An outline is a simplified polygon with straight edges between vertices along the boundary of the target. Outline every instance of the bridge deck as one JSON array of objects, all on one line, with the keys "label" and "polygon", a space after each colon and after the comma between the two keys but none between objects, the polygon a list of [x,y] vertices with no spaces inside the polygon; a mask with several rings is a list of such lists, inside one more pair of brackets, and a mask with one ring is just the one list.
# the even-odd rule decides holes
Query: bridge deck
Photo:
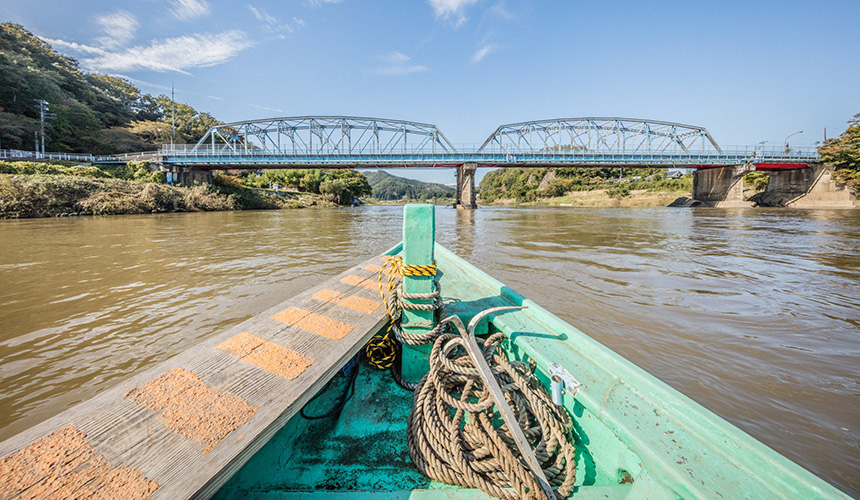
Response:
[{"label": "bridge deck", "polygon": [[107,497],[180,499],[211,495],[333,376],[385,322],[387,314],[376,289],[380,259],[372,259],[208,340],[0,444],[0,498]]}]

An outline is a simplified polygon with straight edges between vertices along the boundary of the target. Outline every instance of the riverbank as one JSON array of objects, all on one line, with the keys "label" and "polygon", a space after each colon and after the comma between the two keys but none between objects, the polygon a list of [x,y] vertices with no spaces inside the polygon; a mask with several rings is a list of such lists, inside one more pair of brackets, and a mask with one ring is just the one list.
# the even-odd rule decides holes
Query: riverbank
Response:
[{"label": "riverbank", "polygon": [[187,212],[264,209],[301,208],[313,206],[335,206],[320,195],[294,192],[283,192],[279,195],[268,191],[226,186],[204,185],[181,187],[154,182],[69,175],[36,174],[32,175],[0,174],[0,218],[32,218],[77,215],[109,215],[172,212]]},{"label": "riverbank", "polygon": [[633,190],[622,196],[616,193],[609,193],[613,190],[600,189],[570,193],[564,196],[543,198],[528,202],[517,202],[512,198],[503,198],[497,199],[490,203],[479,202],[480,205],[491,206],[551,206],[584,207],[620,207],[635,208],[666,207],[676,199],[683,196],[689,197],[692,193],[688,190],[661,191]]}]

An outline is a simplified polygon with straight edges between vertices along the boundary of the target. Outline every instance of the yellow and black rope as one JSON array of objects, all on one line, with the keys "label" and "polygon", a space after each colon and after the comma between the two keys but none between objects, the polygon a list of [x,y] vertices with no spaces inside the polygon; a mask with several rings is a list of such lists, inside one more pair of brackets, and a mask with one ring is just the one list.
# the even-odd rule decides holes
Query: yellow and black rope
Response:
[{"label": "yellow and black rope", "polygon": [[[402,312],[398,306],[397,301],[391,299],[397,295],[396,288],[404,276],[416,277],[420,276],[429,277],[435,277],[437,273],[437,267],[435,263],[431,265],[405,265],[401,256],[393,256],[388,258],[380,270],[378,276],[378,285],[382,299],[389,317],[389,323],[386,329],[374,335],[368,343],[365,350],[369,364],[379,369],[386,369],[391,368],[400,349],[392,331],[396,324],[399,325]],[[383,276],[387,274],[387,288]]]}]

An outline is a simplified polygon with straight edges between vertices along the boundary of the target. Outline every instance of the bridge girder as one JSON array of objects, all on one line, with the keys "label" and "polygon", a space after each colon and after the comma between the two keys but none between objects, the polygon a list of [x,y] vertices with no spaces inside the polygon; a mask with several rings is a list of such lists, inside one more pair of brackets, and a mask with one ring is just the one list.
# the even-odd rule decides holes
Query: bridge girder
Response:
[{"label": "bridge girder", "polygon": [[523,122],[499,126],[479,148],[477,152],[494,151],[511,154],[533,153],[551,151],[559,152],[570,151],[608,152],[629,154],[634,153],[705,151],[722,151],[706,128],[670,122],[614,117],[581,117]]},{"label": "bridge girder", "polygon": [[264,119],[229,123],[212,127],[188,152],[205,154],[222,152],[241,153],[270,153],[274,155],[361,155],[368,154],[381,155],[405,152],[414,153],[456,153],[454,147],[435,125],[407,121],[360,117],[304,116]]}]

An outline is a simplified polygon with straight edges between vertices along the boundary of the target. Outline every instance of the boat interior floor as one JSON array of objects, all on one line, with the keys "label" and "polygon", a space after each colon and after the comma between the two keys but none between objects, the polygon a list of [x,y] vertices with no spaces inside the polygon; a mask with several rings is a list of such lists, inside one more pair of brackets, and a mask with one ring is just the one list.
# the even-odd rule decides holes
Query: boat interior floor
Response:
[{"label": "boat interior floor", "polygon": [[[350,499],[355,498],[402,499],[441,498],[476,499],[493,498],[479,490],[447,485],[429,479],[416,468],[409,456],[406,437],[406,425],[411,407],[413,394],[395,384],[389,372],[375,369],[365,363],[360,363],[355,381],[354,393],[338,414],[311,421],[297,414],[220,489],[214,499],[240,498],[281,499]],[[601,472],[592,466],[579,468],[583,476],[576,483],[587,483],[577,488],[572,497],[578,499],[619,499],[627,497],[631,484],[619,484],[614,477]],[[337,407],[340,400],[348,390],[351,380],[349,374],[338,374],[303,411],[310,417],[322,415]]]}]

